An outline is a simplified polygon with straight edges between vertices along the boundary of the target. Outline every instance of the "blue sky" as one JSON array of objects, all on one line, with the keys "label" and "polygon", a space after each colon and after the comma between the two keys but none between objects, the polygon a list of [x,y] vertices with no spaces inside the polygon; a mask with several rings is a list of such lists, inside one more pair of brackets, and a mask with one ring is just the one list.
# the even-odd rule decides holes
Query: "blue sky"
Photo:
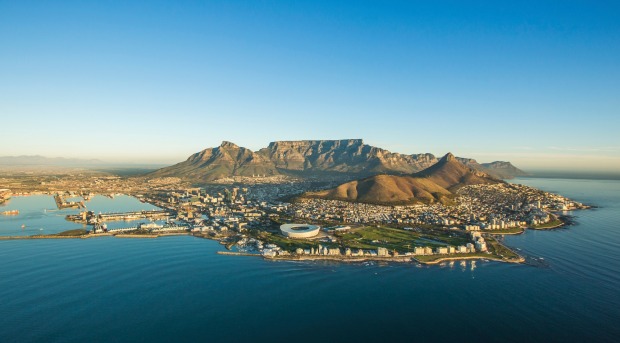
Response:
[{"label": "blue sky", "polygon": [[185,159],[189,154],[228,140],[256,150],[274,140],[362,138],[368,143],[401,153],[431,152],[439,155],[450,152],[484,161],[509,160],[525,169],[572,169],[620,171],[620,3],[616,1],[141,1],[56,2],[0,1],[0,155],[40,154],[50,156],[99,158],[110,162],[170,163]]}]

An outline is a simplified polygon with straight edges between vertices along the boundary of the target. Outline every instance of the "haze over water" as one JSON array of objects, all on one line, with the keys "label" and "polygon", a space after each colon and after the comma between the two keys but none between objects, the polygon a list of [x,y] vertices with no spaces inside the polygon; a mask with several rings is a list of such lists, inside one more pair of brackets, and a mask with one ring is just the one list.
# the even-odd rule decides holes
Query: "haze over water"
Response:
[{"label": "haze over water", "polygon": [[577,225],[553,231],[527,231],[525,235],[507,237],[505,242],[539,263],[534,266],[479,261],[420,267],[413,264],[364,264],[272,262],[250,257],[221,256],[214,253],[223,248],[218,242],[190,237],[147,239],[98,238],[90,239],[0,241],[0,342],[168,341],[251,342],[286,341],[308,342],[323,341],[445,341],[449,340],[512,341],[615,341],[620,333],[617,323],[620,318],[620,229],[620,182],[596,180],[520,179],[519,182],[565,195],[601,208],[574,213]]}]

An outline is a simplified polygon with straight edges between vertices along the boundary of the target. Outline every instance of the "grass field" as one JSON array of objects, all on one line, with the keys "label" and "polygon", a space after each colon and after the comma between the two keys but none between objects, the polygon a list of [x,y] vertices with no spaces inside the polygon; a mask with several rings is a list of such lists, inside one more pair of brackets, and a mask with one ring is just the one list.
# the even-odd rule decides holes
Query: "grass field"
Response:
[{"label": "grass field", "polygon": [[498,257],[506,259],[518,259],[520,256],[511,250],[507,248],[501,244],[493,237],[489,236],[485,236],[485,240],[487,244],[487,247],[490,252]]},{"label": "grass field", "polygon": [[551,220],[547,223],[537,225],[533,225],[532,228],[537,229],[547,229],[556,228],[562,226],[564,223],[556,217],[554,215]]},{"label": "grass field", "polygon": [[413,248],[417,246],[425,246],[436,247],[450,245],[456,246],[465,244],[469,241],[465,235],[459,233],[436,229],[434,230],[408,231],[401,229],[382,227],[364,227],[350,231],[340,236],[341,246],[357,249],[375,249],[378,247],[384,247],[390,250],[395,250],[401,253],[413,251]]},{"label": "grass field", "polygon": [[514,227],[516,228],[511,228],[495,230],[482,230],[481,232],[485,233],[494,234],[499,234],[497,235],[506,234],[515,234],[522,233],[526,230],[524,228],[518,227]]},{"label": "grass field", "polygon": [[84,229],[73,229],[75,230],[70,230],[61,232],[55,235],[60,236],[80,236],[84,235],[88,233],[88,231]]}]

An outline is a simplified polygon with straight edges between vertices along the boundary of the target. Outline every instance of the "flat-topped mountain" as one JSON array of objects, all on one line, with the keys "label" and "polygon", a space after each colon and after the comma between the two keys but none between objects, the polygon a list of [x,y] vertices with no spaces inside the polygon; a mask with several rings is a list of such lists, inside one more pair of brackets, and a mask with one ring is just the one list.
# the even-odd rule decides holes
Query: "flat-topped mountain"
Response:
[{"label": "flat-topped mountain", "polygon": [[323,191],[306,193],[302,197],[367,203],[392,205],[399,204],[408,204],[418,202],[432,203],[438,201],[443,202],[450,199],[458,188],[468,185],[501,183],[502,181],[487,174],[464,165],[453,154],[448,153],[434,165],[422,171],[410,176],[389,175],[377,175],[357,181],[347,182],[335,188]]},{"label": "flat-topped mountain", "polygon": [[364,144],[362,139],[350,139],[348,140],[321,140],[299,141],[282,141],[270,143],[268,147],[260,150],[259,153],[263,154],[273,161],[275,166],[281,171],[320,172],[334,172],[358,174],[393,173],[409,173],[421,170],[434,163],[436,159],[432,154],[420,154],[408,155],[390,152],[384,149]]},{"label": "flat-topped mountain", "polygon": [[[366,144],[360,139],[348,139],[346,140],[322,140],[278,141],[270,143],[267,147],[255,152],[226,141],[217,147],[206,149],[190,156],[187,160],[166,168],[159,169],[149,175],[154,176],[170,176],[179,177],[197,182],[208,182],[223,178],[235,176],[258,176],[291,175],[303,177],[326,174],[340,176],[350,179],[382,174],[406,175],[426,169],[438,161],[434,155],[428,153],[407,155],[393,152]],[[494,172],[472,160],[476,170]]]},{"label": "flat-topped mountain", "polygon": [[382,173],[412,173],[423,169],[436,162],[436,158],[431,154],[420,154],[408,155],[390,152],[386,150],[365,144],[361,139],[344,140],[279,141],[270,143],[268,147],[255,152],[226,141],[216,148],[209,148],[192,155],[185,161],[153,172],[151,176],[175,176],[200,181],[211,181],[230,176],[259,176],[284,175],[311,176],[323,173],[328,173],[350,177],[372,175]]}]

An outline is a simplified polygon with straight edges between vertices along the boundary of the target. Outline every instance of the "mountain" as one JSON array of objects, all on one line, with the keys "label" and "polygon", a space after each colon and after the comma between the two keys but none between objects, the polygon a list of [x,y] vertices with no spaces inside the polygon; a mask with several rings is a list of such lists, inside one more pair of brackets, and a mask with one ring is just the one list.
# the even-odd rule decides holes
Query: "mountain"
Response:
[{"label": "mountain", "polygon": [[[301,177],[325,175],[338,176],[344,179],[357,179],[380,174],[407,175],[421,171],[439,162],[433,154],[415,154],[409,155],[391,152],[387,150],[365,144],[362,139],[347,139],[345,140],[322,140],[278,141],[270,143],[267,147],[255,152],[226,141],[217,147],[207,149],[192,155],[185,161],[158,170],[147,175],[154,177],[163,177],[168,176],[179,177],[196,182],[208,182],[233,176],[256,176],[291,175]],[[463,159],[468,166],[495,176],[508,177],[511,169],[478,164],[475,160]]]},{"label": "mountain", "polygon": [[494,162],[481,164],[485,171],[490,174],[499,178],[508,179],[520,176],[527,176],[527,173],[517,168],[509,162],[501,161],[496,161]]},{"label": "mountain", "polygon": [[485,173],[466,166],[449,152],[435,164],[422,171],[410,176],[389,175],[377,175],[357,181],[347,182],[335,188],[322,191],[305,193],[302,197],[357,202],[392,205],[420,202],[430,203],[438,201],[445,202],[455,196],[454,192],[459,188],[468,185],[501,183],[502,181]]},{"label": "mountain", "polygon": [[409,173],[421,170],[435,162],[435,156],[427,154],[406,155],[392,152],[365,144],[362,139],[350,139],[348,140],[321,140],[299,141],[282,141],[270,143],[268,147],[259,151],[274,162],[277,168],[283,171],[316,172],[335,172],[357,174],[373,174],[386,172],[397,173]]},{"label": "mountain", "polygon": [[417,178],[425,178],[431,180],[436,184],[448,190],[453,191],[463,186],[477,184],[498,183],[502,181],[493,177],[486,173],[467,166],[462,163],[452,154],[448,153],[440,160],[435,164],[413,176]]},{"label": "mountain", "polygon": [[207,182],[230,176],[283,175],[312,176],[327,173],[350,178],[367,176],[382,173],[407,174],[422,170],[438,161],[433,154],[422,154],[406,155],[392,152],[365,144],[360,139],[342,140],[279,141],[270,143],[268,147],[255,152],[225,141],[219,147],[206,149],[189,157],[186,161],[155,171],[149,175],[158,177],[167,176],[176,176],[199,181]]},{"label": "mountain", "polygon": [[262,154],[254,152],[246,148],[240,147],[233,143],[224,140],[219,147],[209,148],[190,156],[186,161],[167,167],[158,170],[150,174],[152,176],[177,176],[197,181],[211,181],[235,175],[243,176],[262,175],[280,175],[274,163]]},{"label": "mountain", "polygon": [[515,177],[522,176],[527,176],[528,174],[521,170],[515,167],[509,162],[497,161],[489,163],[485,163],[479,164],[475,159],[471,159],[467,158],[457,157],[457,160],[463,164],[474,169],[484,172],[488,174],[497,178],[504,179],[511,179]]}]

